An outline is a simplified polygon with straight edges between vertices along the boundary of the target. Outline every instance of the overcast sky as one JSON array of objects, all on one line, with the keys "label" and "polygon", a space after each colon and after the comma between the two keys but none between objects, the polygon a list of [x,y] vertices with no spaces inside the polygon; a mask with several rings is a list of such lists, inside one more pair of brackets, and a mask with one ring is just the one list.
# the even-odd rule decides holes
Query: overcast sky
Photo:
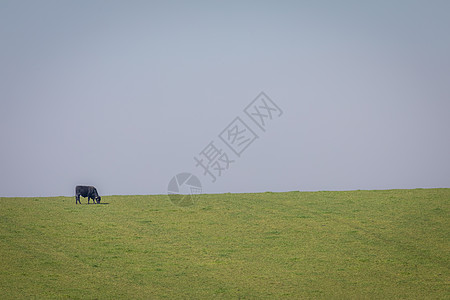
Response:
[{"label": "overcast sky", "polygon": [[[76,184],[96,185],[101,195],[126,194],[165,194],[171,177],[182,172],[192,173],[200,179],[204,193],[415,188],[450,187],[450,1],[86,1],[3,1],[0,8],[0,196],[42,196],[73,195]],[[237,116],[258,137],[238,156],[218,137]],[[268,119],[264,132],[243,110],[263,91],[281,110]],[[195,162],[211,142],[233,162],[219,176],[216,170],[216,181]]]}]

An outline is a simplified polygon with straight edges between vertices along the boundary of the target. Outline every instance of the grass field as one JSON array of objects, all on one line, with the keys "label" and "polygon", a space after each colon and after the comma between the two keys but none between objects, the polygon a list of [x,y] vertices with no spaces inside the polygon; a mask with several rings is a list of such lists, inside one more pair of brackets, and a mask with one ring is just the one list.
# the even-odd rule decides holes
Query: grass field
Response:
[{"label": "grass field", "polygon": [[233,298],[253,299],[296,298],[450,299],[450,189],[326,192],[298,192],[246,194],[221,194],[201,195],[194,206],[180,207],[173,205],[166,195],[154,196],[102,196],[102,205],[87,205],[86,199],[82,198],[82,205],[75,205],[75,197],[33,198],[0,198],[0,299],[41,298],[125,299],[142,298],[192,299]]}]

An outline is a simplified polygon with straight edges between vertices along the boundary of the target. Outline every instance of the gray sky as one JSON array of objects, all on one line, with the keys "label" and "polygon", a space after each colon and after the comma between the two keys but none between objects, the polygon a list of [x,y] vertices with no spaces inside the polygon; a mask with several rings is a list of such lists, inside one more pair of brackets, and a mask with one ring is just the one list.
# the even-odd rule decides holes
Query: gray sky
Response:
[{"label": "gray sky", "polygon": [[[73,195],[75,184],[95,185],[101,195],[122,194],[164,194],[171,178],[182,171],[197,174],[206,193],[308,190],[337,190],[450,187],[450,34],[450,1],[105,1],[2,1],[0,6],[0,196],[40,196]],[[218,136],[237,115],[260,136],[238,158],[220,142]],[[214,183],[193,160],[212,140],[235,161]],[[263,133],[242,111],[262,90],[284,111],[280,118],[274,118]]]}]

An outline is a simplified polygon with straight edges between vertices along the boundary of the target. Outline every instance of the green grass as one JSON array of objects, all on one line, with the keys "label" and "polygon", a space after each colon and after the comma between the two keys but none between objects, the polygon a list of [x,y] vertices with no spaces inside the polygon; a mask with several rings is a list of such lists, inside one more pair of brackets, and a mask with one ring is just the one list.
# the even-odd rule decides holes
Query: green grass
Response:
[{"label": "green grass", "polygon": [[166,195],[154,196],[116,196],[102,197],[103,205],[88,205],[82,197],[83,205],[75,205],[74,197],[34,198],[0,198],[0,299],[43,298],[99,299],[164,298],[168,299],[213,298],[251,299],[298,298],[449,299],[450,207],[450,189],[331,192],[307,192],[201,195],[194,206],[180,207],[173,205]]}]

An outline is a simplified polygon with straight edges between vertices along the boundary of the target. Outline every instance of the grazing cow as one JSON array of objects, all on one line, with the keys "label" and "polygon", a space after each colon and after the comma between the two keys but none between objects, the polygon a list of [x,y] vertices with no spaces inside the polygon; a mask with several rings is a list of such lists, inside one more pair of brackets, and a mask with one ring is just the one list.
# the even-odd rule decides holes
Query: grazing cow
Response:
[{"label": "grazing cow", "polygon": [[99,196],[97,191],[95,187],[91,186],[76,186],[76,204],[80,203],[81,204],[80,200],[80,196],[89,198],[88,199],[88,205],[90,200],[91,199],[92,199],[94,203],[100,203],[101,199],[101,197]]}]

